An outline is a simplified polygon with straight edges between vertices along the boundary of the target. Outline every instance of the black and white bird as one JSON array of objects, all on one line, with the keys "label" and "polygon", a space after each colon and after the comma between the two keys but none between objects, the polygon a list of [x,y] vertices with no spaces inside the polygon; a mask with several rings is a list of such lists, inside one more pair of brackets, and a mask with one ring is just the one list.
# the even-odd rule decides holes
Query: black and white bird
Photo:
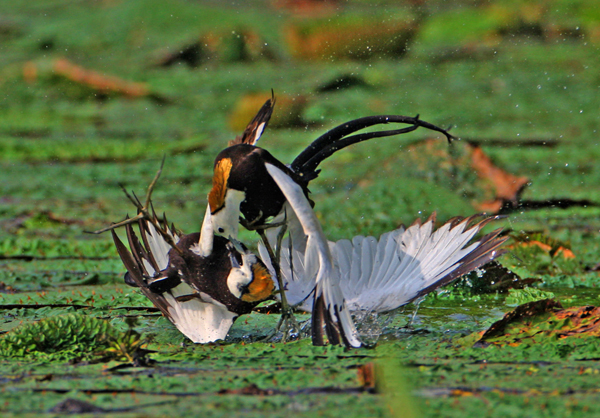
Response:
[{"label": "black and white bird", "polygon": [[[174,229],[164,224],[160,232],[146,219],[138,220],[140,240],[133,231],[132,224],[125,224],[130,252],[112,229],[113,239],[119,254],[127,270],[126,282],[139,288],[182,333],[195,343],[206,343],[224,339],[238,316],[249,313],[260,302],[271,296],[274,288],[274,282],[265,264],[239,243],[234,246],[226,239],[213,234],[209,211],[207,211],[201,233],[178,236]],[[165,238],[164,233],[168,233],[179,250],[172,248]]]},{"label": "black and white bird", "polygon": [[[384,234],[379,238],[359,236],[328,243],[334,262],[333,275],[341,288],[349,311],[387,312],[414,301],[495,259],[506,252],[499,247],[509,238],[501,236],[501,227],[473,242],[473,238],[482,228],[497,217],[486,217],[478,221],[476,216],[465,218],[453,218],[434,231],[435,214],[423,223],[418,219],[408,228],[403,227]],[[291,246],[287,238],[282,242],[281,259],[281,270],[288,302],[306,311],[312,311],[313,307],[309,297],[315,284],[312,274],[306,270],[303,253]],[[259,246],[260,254],[272,270],[265,247]]]},{"label": "black and white bird", "polygon": [[[214,162],[213,185],[208,197],[215,232],[231,240],[237,239],[239,224],[259,232],[272,262],[278,263],[276,254],[280,252],[277,243],[287,228],[293,248],[301,254],[305,274],[312,284],[312,338],[315,345],[324,345],[323,327],[330,343],[358,347],[362,344],[345,303],[340,281],[336,276],[332,254],[309,198],[308,183],[318,176],[317,166],[325,159],[344,147],[372,138],[389,136],[408,132],[423,127],[443,133],[449,140],[453,137],[446,131],[419,119],[401,116],[377,116],[362,118],[342,124],[318,138],[308,147],[288,167],[264,149],[256,146],[268,123],[273,110],[274,98],[266,102],[245,130],[244,134],[219,153]],[[409,124],[407,128],[350,135],[360,130],[370,126],[388,123],[400,123]],[[282,306],[286,305],[285,294],[281,292]],[[274,270],[278,279],[277,270],[276,265]]]}]

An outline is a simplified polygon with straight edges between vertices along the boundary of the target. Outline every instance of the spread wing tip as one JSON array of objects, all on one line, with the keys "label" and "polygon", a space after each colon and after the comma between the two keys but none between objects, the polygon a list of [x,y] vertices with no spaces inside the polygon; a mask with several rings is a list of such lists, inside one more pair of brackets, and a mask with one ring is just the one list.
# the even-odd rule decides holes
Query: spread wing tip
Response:
[{"label": "spread wing tip", "polygon": [[321,291],[315,290],[314,303],[312,311],[312,337],[313,345],[317,346],[321,346],[325,345],[323,330],[324,328],[329,344],[336,345],[344,345],[349,348],[359,348],[363,346],[360,340],[351,316],[345,305],[343,298],[339,303],[326,304],[325,297]]},{"label": "spread wing tip", "polygon": [[275,104],[275,98],[273,90],[271,90],[272,97],[266,101],[255,116],[246,127],[242,135],[238,136],[227,144],[230,146],[241,144],[256,145],[262,135],[268,124],[272,115]]}]

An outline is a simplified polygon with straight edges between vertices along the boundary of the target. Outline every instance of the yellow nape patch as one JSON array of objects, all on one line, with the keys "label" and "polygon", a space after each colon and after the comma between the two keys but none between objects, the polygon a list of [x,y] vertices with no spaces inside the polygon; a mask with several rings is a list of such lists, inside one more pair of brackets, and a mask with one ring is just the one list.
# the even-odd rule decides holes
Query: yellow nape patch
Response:
[{"label": "yellow nape patch", "polygon": [[213,181],[213,185],[208,197],[209,206],[212,214],[214,214],[224,206],[228,180],[232,166],[231,159],[225,158],[218,161],[214,168]]},{"label": "yellow nape patch", "polygon": [[260,264],[253,264],[252,269],[254,278],[248,287],[248,293],[244,294],[241,299],[246,302],[256,302],[264,300],[272,294],[274,289],[274,283],[270,274],[264,266]]}]

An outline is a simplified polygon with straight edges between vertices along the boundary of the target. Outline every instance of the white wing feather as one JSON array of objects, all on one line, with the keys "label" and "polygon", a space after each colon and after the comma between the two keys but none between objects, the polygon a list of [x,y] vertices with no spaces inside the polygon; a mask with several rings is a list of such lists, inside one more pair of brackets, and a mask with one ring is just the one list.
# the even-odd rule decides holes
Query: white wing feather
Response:
[{"label": "white wing feather", "polygon": [[162,294],[169,305],[168,310],[172,318],[173,324],[194,343],[208,343],[225,339],[237,315],[227,310],[225,306],[206,295],[200,294],[200,297],[195,297],[185,301],[176,300],[177,296],[197,295],[197,292],[188,285],[182,282],[180,285]]},{"label": "white wing feather", "polygon": [[[421,224],[415,224],[406,229],[402,228],[383,234],[378,241],[372,237],[357,236],[352,239],[329,243],[334,262],[335,276],[339,283],[349,309],[383,312],[395,309],[415,299],[422,290],[434,285],[459,267],[467,256],[478,248],[480,241],[467,245],[481,228],[479,224],[468,228],[468,222],[464,221],[453,226],[450,222],[433,231],[433,219]],[[294,274],[297,280],[290,282],[290,290],[293,291],[292,285],[297,282],[302,282],[304,273],[303,266],[294,264]],[[288,258],[282,258],[282,268],[287,276],[292,275]],[[288,252],[287,242],[283,244],[282,253]],[[302,308],[310,310],[310,306],[303,304]]]},{"label": "white wing feather", "polygon": [[[174,288],[162,293],[173,324],[194,343],[207,343],[225,339],[237,315],[228,311],[224,305],[204,294],[200,294],[184,282],[183,282]],[[160,270],[168,268],[168,253],[172,248],[149,221],[145,223],[148,229],[146,236],[148,244]],[[207,208],[202,230],[200,241],[198,246],[204,256],[209,255],[212,248],[212,226],[210,218],[210,212]],[[155,271],[147,260],[141,259],[149,275],[154,275]],[[179,237],[166,227],[170,235],[178,242]],[[195,296],[184,300],[177,300],[178,296]]]},{"label": "white wing feather", "polygon": [[[168,264],[168,253],[171,248],[164,238],[158,233],[152,223],[146,221],[145,223],[148,229],[148,234],[146,235],[150,249],[155,259],[160,270],[165,269]],[[170,235],[174,237],[175,241],[179,239],[172,234],[168,227],[166,228]]]},{"label": "white wing feather", "polygon": [[314,280],[316,296],[322,295],[325,302],[325,307],[330,313],[331,317],[338,321],[350,345],[359,348],[362,344],[358,338],[358,334],[345,303],[343,294],[339,284],[338,270],[334,269],[330,249],[321,227],[301,187],[279,168],[267,163],[266,168],[285,196],[290,207],[294,212],[306,236],[306,248],[304,254],[304,270],[308,272],[317,271]]}]

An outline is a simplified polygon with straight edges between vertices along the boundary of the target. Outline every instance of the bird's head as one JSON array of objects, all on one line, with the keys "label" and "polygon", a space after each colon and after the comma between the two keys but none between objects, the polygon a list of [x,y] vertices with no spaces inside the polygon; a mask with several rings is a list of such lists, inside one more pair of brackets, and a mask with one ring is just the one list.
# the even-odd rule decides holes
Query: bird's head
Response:
[{"label": "bird's head", "polygon": [[242,293],[242,300],[246,302],[258,302],[267,299],[274,292],[274,280],[264,264],[257,259],[257,262],[252,264],[251,268],[253,275],[253,279],[247,286]]},{"label": "bird's head", "polygon": [[274,289],[274,283],[271,276],[266,267],[255,255],[247,251],[240,253],[232,244],[228,244],[228,248],[231,265],[231,270],[227,280],[227,285],[231,293],[236,297],[242,301],[252,303],[264,300],[270,296]]}]

